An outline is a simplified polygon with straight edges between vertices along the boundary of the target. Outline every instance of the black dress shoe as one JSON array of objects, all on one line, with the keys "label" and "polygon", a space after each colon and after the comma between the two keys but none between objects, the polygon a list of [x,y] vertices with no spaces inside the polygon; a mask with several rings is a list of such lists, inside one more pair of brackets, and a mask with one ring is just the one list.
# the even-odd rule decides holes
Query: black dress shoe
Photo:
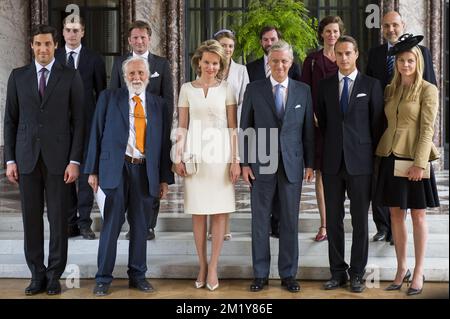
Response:
[{"label": "black dress shoe", "polygon": [[264,287],[264,286],[268,285],[268,279],[266,278],[255,278],[250,286],[250,291],[252,292],[256,292],[261,291]]},{"label": "black dress shoe", "polygon": [[56,295],[61,293],[61,286],[59,280],[55,279],[48,281],[46,289],[48,295]]},{"label": "black dress shoe", "polygon": [[382,241],[386,239],[387,235],[388,234],[384,231],[378,231],[373,237],[373,241]]},{"label": "black dress shoe", "polygon": [[45,291],[46,289],[46,280],[44,279],[42,280],[31,280],[30,284],[29,286],[25,288],[25,295],[29,296],[37,294]]},{"label": "black dress shoe", "polygon": [[391,242],[393,237],[392,238],[392,233],[390,232],[388,232],[385,238],[386,243],[387,242]]},{"label": "black dress shoe", "polygon": [[155,239],[155,233],[153,228],[150,228],[148,231],[147,236],[147,240],[151,240]]},{"label": "black dress shoe", "polygon": [[152,285],[145,279],[129,279],[129,288],[134,288],[139,290],[143,292],[154,292],[154,289]]},{"label": "black dress shoe", "polygon": [[109,290],[110,284],[102,283],[96,283],[96,285],[93,290],[93,294],[96,296],[105,296],[109,294]]},{"label": "black dress shoe", "polygon": [[300,286],[298,282],[292,277],[286,277],[288,278],[283,278],[281,281],[281,285],[286,288],[289,292],[295,293],[300,291]]},{"label": "black dress shoe", "polygon": [[395,244],[393,237],[390,239],[390,246],[394,246]]},{"label": "black dress shoe", "polygon": [[68,229],[68,236],[69,238],[79,236],[80,234],[80,230],[77,225],[71,226],[69,224]]},{"label": "black dress shoe", "polygon": [[351,278],[350,288],[351,292],[360,293],[364,291],[366,287],[363,280],[362,276],[355,276]]},{"label": "black dress shoe", "polygon": [[80,231],[81,236],[85,239],[92,240],[96,238],[96,236],[95,234],[90,227],[86,228],[81,228]]},{"label": "black dress shoe", "polygon": [[333,290],[341,287],[345,287],[347,284],[347,279],[345,278],[336,278],[332,277],[331,279],[326,282],[325,282],[323,286],[325,290]]}]

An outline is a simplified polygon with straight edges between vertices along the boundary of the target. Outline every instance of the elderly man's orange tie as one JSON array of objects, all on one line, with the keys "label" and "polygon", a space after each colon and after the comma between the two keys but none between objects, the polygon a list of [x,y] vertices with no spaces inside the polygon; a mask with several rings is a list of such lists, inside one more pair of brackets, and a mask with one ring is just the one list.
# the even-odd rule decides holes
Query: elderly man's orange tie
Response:
[{"label": "elderly man's orange tie", "polygon": [[144,109],[139,96],[134,96],[133,99],[136,103],[134,111],[134,123],[136,135],[136,146],[139,151],[143,154],[145,153],[145,139],[146,125]]}]

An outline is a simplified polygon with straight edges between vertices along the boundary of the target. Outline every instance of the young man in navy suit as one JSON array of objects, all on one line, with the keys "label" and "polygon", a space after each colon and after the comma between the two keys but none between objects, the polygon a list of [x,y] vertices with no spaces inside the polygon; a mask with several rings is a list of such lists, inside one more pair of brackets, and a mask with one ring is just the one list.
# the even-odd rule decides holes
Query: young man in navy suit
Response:
[{"label": "young man in navy suit", "polygon": [[[365,288],[363,278],[368,257],[368,213],[371,197],[371,186],[374,152],[383,131],[383,94],[378,80],[362,74],[356,69],[356,61],[358,57],[358,49],[356,41],[351,36],[341,36],[335,44],[336,62],[339,68],[336,74],[319,82],[319,92],[325,92],[319,95],[318,104],[318,122],[324,138],[323,179],[326,210],[330,270],[332,276],[330,280],[325,283],[324,288],[330,290],[346,285],[349,273],[351,281],[351,292],[362,292]],[[345,237],[343,221],[345,216],[344,202],[346,192],[350,200],[350,212],[352,219],[353,232],[350,267],[345,261]]]},{"label": "young man in navy suit", "polygon": [[56,50],[55,57],[57,61],[78,70],[83,81],[84,90],[85,126],[84,154],[81,166],[81,172],[78,182],[78,192],[75,183],[72,184],[71,197],[71,203],[69,211],[68,230],[68,236],[71,237],[81,235],[85,239],[94,239],[95,235],[91,228],[92,220],[90,216],[93,205],[93,193],[91,188],[88,183],[88,175],[82,173],[84,169],[84,156],[86,155],[92,119],[95,109],[95,105],[99,95],[106,87],[106,74],[104,61],[100,55],[81,44],[85,31],[85,25],[83,19],[78,16],[67,16],[63,22],[63,35],[65,42],[65,47],[61,47]]},{"label": "young man in navy suit", "polygon": [[129,262],[128,267],[129,287],[145,292],[150,292],[154,290],[152,286],[145,278],[147,267],[146,263],[147,251],[147,232],[150,215],[145,209],[157,198],[165,198],[168,191],[168,184],[173,183],[173,175],[171,171],[170,150],[170,127],[167,121],[167,107],[162,99],[149,93],[147,89],[150,73],[147,61],[140,57],[130,57],[123,63],[123,71],[127,87],[113,90],[106,90],[101,93],[94,116],[85,168],[85,173],[89,175],[89,183],[96,193],[99,186],[105,194],[103,227],[100,236],[98,255],[98,268],[94,293],[97,297],[107,295],[109,287],[112,281],[117,249],[117,241],[126,213],[130,227]]}]

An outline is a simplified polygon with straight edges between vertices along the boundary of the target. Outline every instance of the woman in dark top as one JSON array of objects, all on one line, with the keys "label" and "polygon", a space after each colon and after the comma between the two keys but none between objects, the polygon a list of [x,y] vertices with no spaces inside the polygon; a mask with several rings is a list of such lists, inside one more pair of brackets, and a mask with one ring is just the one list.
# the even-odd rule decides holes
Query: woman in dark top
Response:
[{"label": "woman in dark top", "polygon": [[326,229],[325,205],[321,171],[323,147],[322,146],[323,140],[317,122],[317,110],[318,84],[320,80],[328,77],[334,74],[338,71],[334,51],[334,47],[337,40],[345,31],[343,20],[338,16],[328,16],[319,21],[318,32],[318,39],[323,48],[308,55],[304,62],[301,81],[311,86],[314,111],[315,133],[315,158],[316,184],[315,182],[316,195],[321,221],[321,225],[314,241],[322,241],[327,239]]}]

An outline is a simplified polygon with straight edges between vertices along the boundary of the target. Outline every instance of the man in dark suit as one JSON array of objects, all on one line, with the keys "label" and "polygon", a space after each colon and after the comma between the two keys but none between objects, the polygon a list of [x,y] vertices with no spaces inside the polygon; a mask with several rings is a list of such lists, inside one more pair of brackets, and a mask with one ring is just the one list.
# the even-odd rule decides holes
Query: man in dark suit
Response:
[{"label": "man in dark suit", "polygon": [[[261,291],[267,283],[270,271],[270,216],[275,195],[280,199],[279,224],[280,230],[278,268],[282,286],[286,287],[290,292],[297,292],[301,289],[295,278],[298,268],[298,219],[300,198],[304,167],[305,169],[305,179],[310,182],[313,178],[314,136],[312,101],[309,86],[288,77],[288,71],[293,61],[292,47],[284,41],[279,41],[272,46],[269,52],[269,63],[271,70],[271,77],[248,84],[244,97],[241,119],[243,153],[242,169],[243,179],[251,186],[252,238],[252,255],[254,279],[249,291]],[[256,142],[256,149],[249,149],[250,142],[244,136],[256,132],[256,134],[249,139]],[[256,158],[256,154],[269,154],[268,159]]]},{"label": "man in dark suit", "polygon": [[[23,214],[25,257],[32,276],[31,283],[25,290],[25,295],[32,295],[45,291],[50,295],[60,294],[61,290],[59,280],[65,269],[67,258],[67,222],[70,185],[77,179],[83,152],[83,84],[78,72],[55,61],[54,55],[57,44],[55,28],[44,25],[38,25],[32,30],[31,45],[35,58],[31,64],[12,71],[8,83],[4,124],[6,175],[11,182],[19,185]],[[48,266],[44,266],[44,226],[43,222],[44,204],[44,195],[46,199],[47,215],[50,226],[50,236]]]},{"label": "man in dark suit", "polygon": [[[383,91],[392,79],[394,67],[394,56],[388,56],[388,50],[399,40],[400,36],[404,33],[406,25],[399,13],[395,11],[390,11],[383,16],[382,26],[383,36],[386,41],[385,44],[375,47],[369,50],[366,74],[380,80]],[[377,228],[377,232],[373,237],[373,241],[380,241],[385,240],[393,244],[391,228],[390,213],[388,207],[384,207],[375,196],[375,192],[379,165],[379,158],[376,159],[372,191],[372,205],[373,219]],[[424,61],[424,66],[423,79],[433,84],[437,85],[432,61],[431,54],[428,48],[419,45],[423,55]]]},{"label": "man in dark suit", "polygon": [[[273,43],[279,41],[282,37],[280,31],[272,26],[264,26],[260,32],[260,43],[264,52],[264,56],[246,65],[250,82],[265,79],[269,77],[271,73],[268,57],[268,53]],[[271,216],[271,236],[279,239],[279,215],[280,205],[278,197],[275,195]],[[300,66],[293,61],[288,74],[289,78],[300,81],[301,73]]]},{"label": "man in dark suit", "polygon": [[98,253],[98,269],[94,294],[98,296],[105,296],[113,279],[112,275],[115,263],[118,237],[127,212],[128,221],[130,225],[130,237],[128,273],[130,288],[135,288],[144,292],[150,292],[154,290],[150,283],[145,279],[146,270],[147,243],[146,238],[150,214],[145,209],[156,198],[164,198],[168,191],[168,184],[173,183],[173,175],[171,171],[170,150],[170,127],[167,120],[167,109],[162,98],[153,95],[146,91],[150,74],[147,60],[140,57],[130,57],[123,64],[127,87],[113,90],[106,90],[100,95],[94,116],[86,162],[85,174],[90,174],[89,183],[96,194],[99,186],[106,195],[103,215],[104,219],[100,237]]},{"label": "man in dark suit", "polygon": [[[370,203],[374,152],[383,129],[383,94],[378,80],[362,74],[356,69],[356,61],[358,57],[358,49],[356,41],[351,36],[341,36],[335,46],[336,62],[339,68],[338,73],[319,82],[319,92],[327,92],[318,96],[318,122],[324,138],[323,175],[324,193],[325,197],[331,279],[325,283],[324,289],[335,289],[348,283],[347,270],[350,275],[352,292],[362,292],[365,288],[363,277],[368,256],[368,211]],[[345,261],[345,237],[343,221],[345,216],[344,202],[346,191],[350,200],[350,212],[352,219],[353,232],[350,269]]]},{"label": "man in dark suit", "polygon": [[[152,31],[148,23],[137,20],[129,27],[128,38],[129,45],[132,47],[132,52],[120,57],[116,58],[113,65],[111,76],[110,87],[111,89],[126,87],[122,71],[122,64],[129,56],[140,56],[147,59],[150,67],[150,83],[148,87],[149,92],[164,99],[168,108],[167,126],[172,124],[174,100],[171,71],[168,60],[162,57],[153,54],[149,52],[150,40]],[[154,228],[156,227],[157,217],[159,212],[160,202],[157,198],[154,203],[148,209],[151,215],[148,234],[148,239],[151,240],[155,238]],[[129,232],[126,237],[129,238]]]},{"label": "man in dark suit", "polygon": [[[272,26],[266,26],[261,29],[259,36],[260,36],[260,43],[262,48],[264,52],[264,56],[246,65],[249,76],[250,82],[267,78],[270,74],[270,68],[268,62],[268,53],[273,43],[277,42],[279,40],[283,38],[279,30]],[[300,81],[301,73],[300,65],[294,62],[289,70],[289,78]]]},{"label": "man in dark suit", "polygon": [[[100,92],[106,88],[106,74],[104,61],[99,54],[82,45],[81,41],[84,36],[85,26],[83,19],[78,16],[68,16],[63,22],[63,35],[66,45],[57,49],[55,55],[56,60],[61,64],[65,64],[78,70],[82,78],[84,87],[85,131],[84,151],[83,160],[80,167],[81,173],[78,180],[78,193],[75,183],[72,184],[71,197],[72,202],[69,213],[69,219],[68,236],[71,237],[81,235],[86,239],[94,239],[95,235],[91,228],[92,220],[90,216],[93,204],[93,193],[91,188],[88,183],[88,175],[82,173],[84,169],[84,156],[86,155],[90,130],[92,119],[95,109],[95,104]],[[77,217],[77,209],[79,213],[79,217]]]}]

